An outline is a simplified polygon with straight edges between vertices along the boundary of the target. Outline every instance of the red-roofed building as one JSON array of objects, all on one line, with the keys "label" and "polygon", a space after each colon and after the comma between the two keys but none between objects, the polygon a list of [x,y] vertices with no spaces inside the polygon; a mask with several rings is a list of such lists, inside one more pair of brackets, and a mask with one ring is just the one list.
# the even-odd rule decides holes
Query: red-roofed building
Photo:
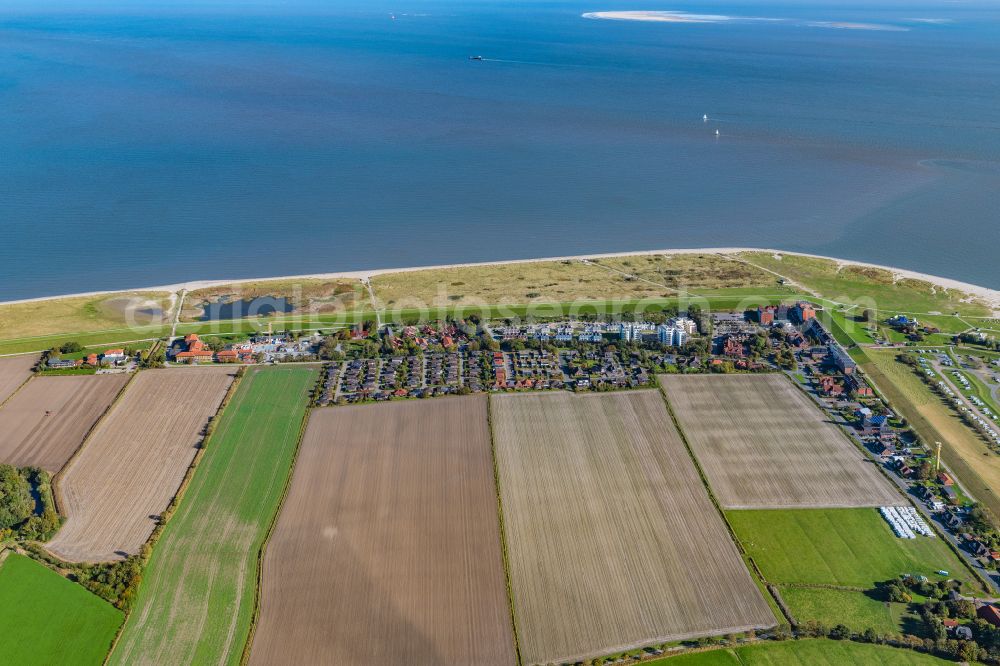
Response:
[{"label": "red-roofed building", "polygon": [[815,311],[811,304],[804,302],[800,302],[795,307],[794,311],[798,319],[801,323],[805,323],[815,318]]},{"label": "red-roofed building", "polygon": [[107,349],[102,355],[103,360],[112,363],[124,360],[125,358],[124,349]]},{"label": "red-roofed building", "polygon": [[834,396],[843,394],[843,386],[834,378],[825,374],[819,379],[820,391],[825,395],[832,395]]},{"label": "red-roofed building", "polygon": [[977,609],[977,616],[996,627],[1000,627],[1000,609],[991,604],[984,604]]},{"label": "red-roofed building", "polygon": [[939,482],[946,486],[950,486],[954,485],[954,481],[950,475],[945,472],[940,472],[937,477]]},{"label": "red-roofed building", "polygon": [[212,361],[215,357],[215,352],[205,347],[205,343],[201,340],[197,334],[191,333],[185,336],[183,340],[184,350],[176,353],[173,359],[178,362],[191,363],[206,361]]},{"label": "red-roofed building", "polygon": [[201,349],[203,350],[178,352],[175,356],[175,361],[180,362],[193,363],[203,361],[211,361],[214,356],[214,351]]},{"label": "red-roofed building", "polygon": [[722,349],[722,355],[729,356],[742,357],[745,353],[745,349],[743,341],[729,335],[724,341]]},{"label": "red-roofed building", "polygon": [[185,336],[184,343],[187,351],[200,351],[204,349],[204,342],[200,340],[199,335],[192,333]]},{"label": "red-roofed building", "polygon": [[238,351],[234,349],[223,350],[216,353],[216,359],[220,362],[227,362],[231,363],[240,361],[240,356]]},{"label": "red-roofed building", "polygon": [[767,306],[762,308],[758,306],[757,315],[758,322],[762,325],[771,325],[774,321],[776,308],[773,306]]}]

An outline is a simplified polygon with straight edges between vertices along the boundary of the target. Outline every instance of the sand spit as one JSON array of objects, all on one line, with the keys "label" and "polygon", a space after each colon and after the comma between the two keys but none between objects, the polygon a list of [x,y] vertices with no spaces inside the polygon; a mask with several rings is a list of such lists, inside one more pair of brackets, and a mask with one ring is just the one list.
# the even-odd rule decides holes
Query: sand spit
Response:
[{"label": "sand spit", "polygon": [[733,17],[722,15],[710,15],[692,14],[681,11],[605,11],[601,12],[590,12],[582,14],[582,18],[605,20],[620,20],[679,23],[715,23],[729,20]]}]

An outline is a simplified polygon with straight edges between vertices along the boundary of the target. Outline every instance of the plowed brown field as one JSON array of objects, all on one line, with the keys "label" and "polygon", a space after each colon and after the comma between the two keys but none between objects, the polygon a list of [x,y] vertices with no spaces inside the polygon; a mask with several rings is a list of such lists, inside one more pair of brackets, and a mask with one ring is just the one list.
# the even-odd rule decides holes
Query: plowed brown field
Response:
[{"label": "plowed brown field", "polygon": [[4,358],[0,358],[0,403],[4,402],[9,396],[31,376],[31,371],[40,358],[36,355],[24,355]]},{"label": "plowed brown field", "polygon": [[35,466],[53,473],[58,472],[80,446],[87,433],[106,410],[130,378],[127,374],[106,375],[35,377],[0,409],[0,462],[22,467]]},{"label": "plowed brown field", "polygon": [[67,520],[47,547],[51,552],[68,561],[111,561],[136,553],[153,531],[159,514],[165,509],[176,492],[194,456],[206,424],[216,412],[234,378],[235,368],[178,368],[142,371],[133,381],[121,399],[94,431],[85,446],[56,480],[56,491]]},{"label": "plowed brown field", "polygon": [[250,655],[250,664],[302,663],[439,665],[514,664],[516,660],[503,569],[485,396],[318,409],[312,412],[289,490],[264,558],[261,612]]},{"label": "plowed brown field", "polygon": [[901,499],[878,470],[819,409],[816,405],[782,374],[762,375],[670,375],[661,377],[661,383],[680,424],[720,503],[726,508],[863,507],[898,503]]},{"label": "plowed brown field", "polygon": [[492,399],[492,416],[518,639],[524,664],[575,661],[630,648],[677,639],[739,631],[776,624],[772,613],[743,563],[657,391],[632,391],[580,396],[567,393],[504,395]]}]

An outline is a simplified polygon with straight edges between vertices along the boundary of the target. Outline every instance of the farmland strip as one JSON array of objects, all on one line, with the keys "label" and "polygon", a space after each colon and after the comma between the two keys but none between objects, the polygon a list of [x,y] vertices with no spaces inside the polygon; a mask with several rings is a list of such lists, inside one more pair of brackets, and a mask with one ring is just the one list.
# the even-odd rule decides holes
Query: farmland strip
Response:
[{"label": "farmland strip", "polygon": [[314,368],[296,366],[252,370],[245,376],[206,446],[205,453],[172,519],[168,522],[145,573],[134,608],[109,662],[113,664],[153,663],[170,665],[195,663],[238,664],[250,629],[257,578],[255,569],[256,559],[288,478],[310,390],[317,376]]},{"label": "farmland strip", "polygon": [[504,584],[484,396],[318,409],[312,412],[287,497],[265,554],[260,618],[249,657],[250,664],[335,662],[341,664],[514,664],[515,656]]},{"label": "farmland strip", "polygon": [[234,370],[225,368],[178,368],[140,372],[122,398],[94,431],[87,444],[56,480],[61,499],[60,507],[67,515],[67,521],[48,545],[50,552],[68,561],[112,561],[136,553],[149,537],[176,492],[195,454],[207,423],[216,411],[234,377]]},{"label": "farmland strip", "polygon": [[821,411],[782,374],[721,376],[701,375],[667,375],[660,378],[661,385],[716,496],[724,508],[841,507],[877,506],[899,502],[898,493],[835,424],[826,420]]},{"label": "farmland strip", "polygon": [[20,467],[39,467],[55,474],[66,464],[83,442],[87,434],[128,381],[128,374],[79,376],[35,377],[16,393],[0,410],[0,461]]},{"label": "farmland strip", "polygon": [[564,393],[508,395],[493,398],[493,423],[521,656],[525,664],[575,661],[651,644],[775,625],[774,616],[741,560],[656,390],[579,396]]}]

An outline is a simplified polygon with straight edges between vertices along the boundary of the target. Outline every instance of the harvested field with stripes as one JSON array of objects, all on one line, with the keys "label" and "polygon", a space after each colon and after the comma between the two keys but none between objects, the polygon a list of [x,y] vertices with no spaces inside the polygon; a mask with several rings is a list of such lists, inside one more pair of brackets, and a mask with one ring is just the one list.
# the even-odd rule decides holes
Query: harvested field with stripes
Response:
[{"label": "harvested field with stripes", "polygon": [[250,630],[258,579],[258,553],[279,506],[291,469],[310,392],[319,374],[315,366],[286,364],[248,369],[216,427],[176,513],[172,516],[156,546],[124,629],[109,660],[110,665],[154,664],[161,666],[208,664],[239,666]]},{"label": "harvested field with stripes", "polygon": [[715,635],[774,625],[776,621],[741,558],[656,390],[583,395],[564,393],[503,395],[490,400],[518,640],[524,664],[575,661],[639,646],[705,635]]},{"label": "harvested field with stripes", "polygon": [[56,479],[57,502],[68,519],[47,547],[54,554],[68,561],[79,562],[113,561],[136,553],[153,531],[159,516],[171,501],[195,455],[206,425],[216,413],[235,375],[234,368],[207,367],[203,368],[177,368],[141,371],[133,380],[124,395],[94,431],[81,451]]},{"label": "harvested field with stripes", "polygon": [[81,445],[85,436],[104,413],[131,377],[124,374],[34,377],[0,409],[0,462],[22,467],[39,467],[53,474],[61,469]]},{"label": "harvested field with stripes", "polygon": [[5,358],[0,358],[0,403],[2,403],[21,386],[24,382],[30,378],[32,370],[40,358],[36,355],[25,355]]},{"label": "harvested field with stripes", "polygon": [[264,557],[260,615],[250,654],[250,663],[428,664],[513,665],[516,659],[505,583],[485,396],[476,396],[317,409],[312,412],[292,478],[292,484]]},{"label": "harvested field with stripes", "polygon": [[672,409],[718,500],[726,509],[755,508],[860,507],[890,505],[899,503],[899,495],[879,471],[836,425],[828,421],[816,405],[786,377],[780,374],[761,375],[668,375],[659,378]]}]

